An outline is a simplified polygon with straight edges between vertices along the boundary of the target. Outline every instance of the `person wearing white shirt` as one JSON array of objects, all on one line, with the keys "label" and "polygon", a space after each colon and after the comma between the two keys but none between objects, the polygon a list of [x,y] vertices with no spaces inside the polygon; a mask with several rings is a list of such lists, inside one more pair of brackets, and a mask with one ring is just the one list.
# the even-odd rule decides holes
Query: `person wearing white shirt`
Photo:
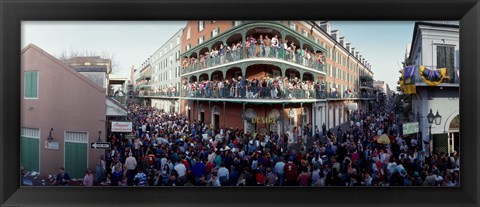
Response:
[{"label": "person wearing white shirt", "polygon": [[271,50],[272,48],[272,53],[273,57],[276,57],[277,51],[276,53],[278,41],[278,35],[274,35],[276,36],[272,37],[271,41],[272,45]]},{"label": "person wearing white shirt", "polygon": [[186,172],[187,170],[185,166],[182,162],[178,162],[177,166],[176,164],[174,168],[177,173],[178,173],[178,177],[182,177],[186,175]]},{"label": "person wearing white shirt", "polygon": [[227,185],[227,184],[229,181],[229,170],[225,167],[225,163],[223,161],[221,164],[221,168],[219,168],[219,170],[217,172],[218,177],[222,185]]}]

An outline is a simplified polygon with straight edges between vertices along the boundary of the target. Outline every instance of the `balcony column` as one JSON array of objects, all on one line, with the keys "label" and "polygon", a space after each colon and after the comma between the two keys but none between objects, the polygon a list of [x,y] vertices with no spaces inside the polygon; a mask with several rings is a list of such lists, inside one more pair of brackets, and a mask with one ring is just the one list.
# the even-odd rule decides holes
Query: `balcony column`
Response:
[{"label": "balcony column", "polygon": [[[227,102],[223,101],[223,118],[224,116],[223,121],[223,128],[226,128],[226,123],[225,125],[226,119],[226,103]],[[226,133],[225,131],[224,133]]]}]

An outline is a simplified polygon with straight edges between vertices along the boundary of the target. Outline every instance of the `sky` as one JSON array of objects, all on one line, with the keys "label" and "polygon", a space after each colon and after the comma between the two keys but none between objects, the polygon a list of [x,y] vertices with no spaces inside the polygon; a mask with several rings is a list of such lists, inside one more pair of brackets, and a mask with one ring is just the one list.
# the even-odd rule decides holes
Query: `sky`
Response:
[{"label": "sky", "polygon": [[[93,22],[83,21],[76,22],[66,21],[24,21],[22,25],[21,47],[23,48],[31,42],[57,58],[64,52],[92,52],[101,56],[106,55],[113,58],[113,74],[125,77],[130,77],[130,69],[133,64],[136,69],[151,55],[187,23],[183,21],[131,21],[127,22],[113,21],[97,21]],[[394,21],[383,22],[379,21],[372,22],[358,21],[331,21],[331,30],[339,30],[340,36],[344,36],[347,41],[360,52],[371,65],[375,80],[382,80],[389,84],[391,90],[395,90],[399,75],[398,71],[404,58],[407,43],[411,42],[413,31],[414,22]]]}]

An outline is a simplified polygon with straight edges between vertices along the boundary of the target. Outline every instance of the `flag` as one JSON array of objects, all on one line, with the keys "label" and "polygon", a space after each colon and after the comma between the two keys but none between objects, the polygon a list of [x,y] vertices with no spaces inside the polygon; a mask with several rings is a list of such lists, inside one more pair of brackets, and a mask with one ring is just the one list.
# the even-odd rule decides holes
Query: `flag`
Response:
[{"label": "flag", "polygon": [[428,84],[430,86],[435,86],[441,83],[444,78],[446,74],[446,68],[442,68],[437,70],[426,68],[428,67],[420,66],[420,74],[424,82]]},{"label": "flag", "polygon": [[406,66],[403,71],[403,88],[404,94],[414,94],[416,93],[415,76],[415,66]]}]

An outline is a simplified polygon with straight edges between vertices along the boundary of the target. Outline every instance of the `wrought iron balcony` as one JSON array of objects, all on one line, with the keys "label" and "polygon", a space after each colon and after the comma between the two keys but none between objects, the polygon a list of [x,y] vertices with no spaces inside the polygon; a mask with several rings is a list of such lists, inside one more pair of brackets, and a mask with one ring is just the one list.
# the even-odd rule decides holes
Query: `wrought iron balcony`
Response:
[{"label": "wrought iron balcony", "polygon": [[277,51],[275,55],[271,53],[269,56],[257,55],[250,56],[244,47],[236,50],[215,56],[210,56],[206,58],[194,59],[188,59],[186,63],[182,64],[183,68],[181,71],[182,75],[194,72],[216,66],[219,66],[244,60],[254,60],[257,58],[263,58],[273,60],[281,60],[289,62],[297,65],[306,67],[321,72],[326,72],[323,62],[326,62],[324,57],[319,60],[316,54],[312,54],[308,60],[306,56],[301,56],[296,53],[284,50],[281,52]]}]

